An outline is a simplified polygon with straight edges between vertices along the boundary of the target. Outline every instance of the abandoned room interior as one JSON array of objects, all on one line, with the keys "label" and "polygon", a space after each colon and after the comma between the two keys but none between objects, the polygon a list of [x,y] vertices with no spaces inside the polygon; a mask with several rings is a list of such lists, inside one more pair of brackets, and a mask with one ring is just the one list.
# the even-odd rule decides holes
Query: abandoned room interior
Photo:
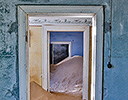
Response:
[{"label": "abandoned room interior", "polygon": [[[47,98],[50,98],[48,94],[48,93],[53,95],[58,100],[61,98],[61,100],[66,100],[64,99],[73,100],[80,100],[85,99],[85,93],[88,94],[88,100],[91,98],[91,63],[91,40],[92,42],[91,36],[92,32],[91,30],[92,22],[90,18],[84,18],[84,16],[77,16],[71,15],[65,16],[67,15],[51,16],[43,17],[43,14],[41,18],[41,15],[40,17],[30,16],[28,20],[29,26],[29,42],[28,40],[29,48],[29,69],[30,69],[29,73],[30,83],[30,100],[34,100],[40,98],[43,100]],[[83,74],[87,70],[84,70],[84,61],[88,62],[89,61],[90,62],[87,74],[89,74],[88,79],[89,82],[85,85],[89,88],[87,88],[83,86]],[[83,55],[83,50],[84,52],[87,46],[89,48],[88,53],[89,51],[89,60],[84,59],[85,60],[83,61],[83,57],[85,58],[86,55]],[[32,91],[40,91],[37,89],[35,89],[35,85],[40,85],[40,89],[42,89],[42,90],[38,96]],[[46,64],[44,63],[46,59],[48,59],[47,61],[48,65],[46,66],[47,72],[42,73],[45,69],[42,65]],[[45,83],[44,73],[47,73],[46,77],[47,82]],[[44,41],[43,35],[48,34],[46,37],[46,41]],[[47,47],[44,47],[44,42],[48,42],[47,43]],[[48,51],[46,56],[46,53],[43,47]],[[83,90],[87,89],[89,93],[87,93]],[[47,96],[45,92],[48,91],[47,95],[48,96],[44,98],[43,96]],[[86,36],[86,34],[89,34],[87,38],[83,38]],[[85,45],[87,44],[84,42],[88,42],[89,45]],[[45,94],[43,94],[42,96],[42,92]],[[87,40],[85,39],[90,38]],[[44,31],[47,30],[46,32]],[[85,31],[88,30],[87,32]],[[46,86],[44,85],[47,84]]]},{"label": "abandoned room interior", "polygon": [[127,68],[128,62],[128,17],[128,1],[126,0],[81,0],[68,0],[70,1],[62,0],[1,0],[0,3],[0,100],[128,100],[128,86],[127,84],[128,80],[127,76],[128,76]]}]

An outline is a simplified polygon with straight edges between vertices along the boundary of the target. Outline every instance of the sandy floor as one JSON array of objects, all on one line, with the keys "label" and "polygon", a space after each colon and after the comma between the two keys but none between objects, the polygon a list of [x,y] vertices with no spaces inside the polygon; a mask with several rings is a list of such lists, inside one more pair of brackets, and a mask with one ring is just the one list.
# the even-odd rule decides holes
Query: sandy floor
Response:
[{"label": "sandy floor", "polygon": [[68,58],[55,65],[52,65],[51,68],[50,72],[51,70],[50,78],[51,76],[50,83],[50,88],[51,92],[50,93],[46,91],[40,86],[37,83],[33,82],[30,83],[30,99],[33,100],[82,100],[82,82],[83,66],[83,58],[80,56],[73,56],[75,57]]},{"label": "sandy floor", "polygon": [[31,82],[30,85],[30,100],[83,100],[81,98],[83,97],[80,95],[67,94],[61,93],[50,93],[46,91],[43,89],[41,89],[43,88],[34,82]]},{"label": "sandy floor", "polygon": [[80,56],[73,56],[75,57],[68,58],[64,60],[58,64],[54,65],[51,66],[50,85],[50,90],[56,92],[66,93],[77,94],[81,94],[82,92],[82,83],[83,79],[82,81],[83,73],[83,58]]}]

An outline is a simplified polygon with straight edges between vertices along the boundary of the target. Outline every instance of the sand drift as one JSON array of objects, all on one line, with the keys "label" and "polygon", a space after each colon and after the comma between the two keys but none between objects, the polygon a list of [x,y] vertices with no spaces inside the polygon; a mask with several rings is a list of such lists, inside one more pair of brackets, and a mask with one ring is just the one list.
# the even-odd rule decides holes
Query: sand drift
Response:
[{"label": "sand drift", "polygon": [[50,76],[50,91],[67,93],[79,94],[80,93],[81,95],[82,91],[83,71],[83,57],[79,56],[73,56],[75,57],[67,58],[59,63],[55,65],[51,65]]},{"label": "sand drift", "polygon": [[50,86],[50,91],[52,92],[48,92],[41,87],[41,86],[34,82],[31,82],[30,85],[30,100],[82,100],[82,83],[83,67],[83,58],[80,56],[73,56],[75,57],[67,58],[59,63],[55,65],[51,65],[51,72],[50,77],[51,75]]},{"label": "sand drift", "polygon": [[31,82],[30,87],[30,100],[82,100],[82,96],[80,95],[75,95],[60,93],[51,93],[44,90],[41,86],[34,82]]}]

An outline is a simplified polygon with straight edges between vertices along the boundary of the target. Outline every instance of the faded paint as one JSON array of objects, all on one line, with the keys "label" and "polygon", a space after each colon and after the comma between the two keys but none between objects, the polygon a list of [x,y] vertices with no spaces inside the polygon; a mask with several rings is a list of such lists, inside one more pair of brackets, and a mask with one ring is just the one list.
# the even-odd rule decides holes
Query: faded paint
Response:
[{"label": "faded paint", "polygon": [[[128,45],[127,47],[128,41],[128,6],[128,0],[113,0],[112,3],[112,8],[111,10],[110,4],[110,0],[59,0],[1,0],[0,3],[0,100],[18,100],[19,95],[18,91],[19,89],[18,74],[18,43],[17,38],[18,40],[17,27],[17,5],[24,4],[56,4],[61,5],[59,4],[72,5],[103,5],[104,7],[105,13],[104,11],[105,17],[105,23],[104,27],[105,31],[104,40],[104,87],[107,88],[107,92],[106,92],[103,100],[128,100],[128,96],[127,95],[128,91],[128,87],[127,82],[128,84],[128,77],[127,79],[128,74],[127,69],[128,71],[128,66],[127,68],[128,63],[127,58],[128,60]],[[109,38],[110,28],[109,30],[110,22],[110,12],[112,9],[112,59],[112,63],[114,66],[114,68],[110,69],[107,68],[108,59],[109,55]],[[122,29],[120,26],[120,22],[123,27]]]},{"label": "faded paint", "polygon": [[30,42],[29,49],[29,62],[30,76],[30,82],[34,81],[35,82],[39,84],[40,85],[42,85],[42,76],[41,78],[42,72],[42,41],[41,37],[42,31],[42,27],[35,27],[31,26],[29,27],[30,31],[30,35],[31,33],[29,40],[30,38],[29,42],[30,40],[29,44]]}]

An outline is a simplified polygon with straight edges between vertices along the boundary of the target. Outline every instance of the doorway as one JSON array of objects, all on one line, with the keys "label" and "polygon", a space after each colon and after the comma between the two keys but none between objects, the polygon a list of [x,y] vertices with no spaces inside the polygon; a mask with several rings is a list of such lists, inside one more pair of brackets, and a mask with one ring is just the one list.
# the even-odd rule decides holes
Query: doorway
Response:
[{"label": "doorway", "polygon": [[[27,97],[29,99],[29,87],[28,80],[29,82],[28,74],[29,76],[28,57],[28,49],[26,53],[27,46],[30,44],[25,40],[30,38],[25,36],[29,36],[26,31],[26,28],[28,31],[28,26],[25,25],[27,25],[26,22],[27,17],[34,14],[35,15],[40,15],[39,13],[46,15],[50,15],[50,12],[52,16],[55,15],[59,15],[59,14],[60,13],[64,13],[60,15],[74,15],[77,16],[81,14],[81,16],[88,17],[90,17],[92,20],[92,49],[93,47],[92,54],[92,72],[91,95],[91,100],[101,100],[102,98],[102,66],[103,58],[102,60],[103,54],[103,10],[102,6],[63,6],[41,6],[19,6],[18,10],[19,20],[19,72],[20,80],[19,78],[20,90],[20,100],[26,100]],[[48,84],[43,84],[44,80],[43,78],[42,85],[42,86],[46,86],[43,88],[47,89]],[[43,52],[46,51],[46,54],[43,54],[43,58],[45,55],[47,59],[47,50],[44,48]],[[48,63],[45,60],[45,63],[43,65],[47,66]],[[43,40],[47,39],[46,34],[44,34],[45,39]],[[43,42],[45,44],[42,46],[47,46],[47,43]],[[46,73],[48,69],[44,69]],[[44,73],[45,78],[47,77]],[[47,80],[48,83],[48,77],[45,81]],[[32,11],[32,8],[36,8],[34,9]],[[37,13],[38,11],[38,14],[35,14],[35,12]],[[56,12],[53,14],[52,12]],[[59,13],[58,14],[55,14],[55,13]],[[71,13],[73,12],[74,14]],[[69,13],[71,14],[66,14]],[[83,86],[85,86],[84,84]],[[86,97],[88,97],[87,95]],[[46,14],[47,13],[49,14]]]},{"label": "doorway", "polygon": [[56,64],[68,57],[71,57],[71,42],[66,42],[68,41],[64,42],[60,41],[62,42],[58,41],[55,41],[57,42],[50,42],[50,64]]},{"label": "doorway", "polygon": [[[83,64],[83,45],[83,39],[84,41],[83,33],[85,33],[86,35],[86,37],[88,37],[87,35],[88,32],[85,31],[89,31],[88,26],[68,26],[68,29],[67,26],[60,26],[62,27],[58,26],[51,27],[51,24],[50,27],[51,29],[52,27],[54,31],[55,27],[56,27],[56,31],[53,32],[48,31],[47,33],[48,35],[49,37],[46,39],[50,41],[51,42],[47,42],[49,46],[48,45],[49,49],[48,53],[51,49],[50,48],[50,44],[63,44],[70,45],[67,47],[69,47],[68,51],[70,52],[70,56],[67,57],[72,57],[71,59],[67,59],[73,62],[75,59],[75,63],[77,59],[77,63],[74,65],[69,65],[68,65],[70,68],[69,72],[73,70],[70,69],[73,68],[73,66],[75,66],[75,69],[78,69],[74,71],[71,73],[73,74],[75,73],[75,78],[77,74],[78,74],[79,78],[78,76],[77,79],[73,80],[74,81],[77,83],[72,85],[73,86],[78,86],[74,88],[77,89],[79,89],[81,91],[82,94],[82,81],[81,83],[83,76],[82,78]],[[43,27],[39,26],[29,26],[29,58],[30,80],[31,83],[31,80],[39,84],[39,85],[41,84],[37,82],[37,78],[39,78],[40,80],[41,76],[40,71],[42,70],[40,65],[37,64],[43,63],[41,61],[41,50],[38,48],[41,48],[42,44],[41,43],[42,38],[44,38],[43,36],[41,39],[41,33],[46,34],[46,33],[42,32],[41,29]],[[71,90],[70,88],[70,92],[75,93],[76,90]],[[80,73],[77,73],[74,72],[78,70],[79,70]],[[78,99],[80,99],[82,98],[81,95],[80,95]],[[70,30],[70,32],[66,32],[66,30]],[[80,93],[78,90],[77,93],[77,94]],[[47,69],[48,66],[44,67]],[[46,60],[46,55],[44,59]],[[61,31],[57,31],[58,29]],[[61,42],[57,42],[57,41],[61,41]],[[51,91],[50,89],[47,91]],[[74,28],[78,27],[77,28],[77,29]],[[63,32],[61,32],[62,29]],[[68,42],[65,41],[69,40],[68,41]],[[62,42],[63,40],[65,42]],[[70,75],[68,74],[67,74],[65,75]],[[44,78],[49,78],[47,77],[46,77]],[[51,84],[49,83],[48,83],[46,84]],[[47,27],[46,25],[45,28]],[[45,51],[44,53],[46,54]],[[70,81],[69,78],[68,80]],[[48,28],[47,30],[49,30]],[[56,40],[55,38],[56,36]],[[72,43],[72,47],[71,46]],[[72,48],[72,50],[70,49]],[[49,61],[48,63],[50,63]],[[42,76],[44,76],[43,74]],[[73,83],[72,81],[71,83]],[[80,81],[80,85],[79,83]],[[44,30],[44,27],[43,28]],[[72,30],[74,31],[71,31]],[[49,55],[50,57],[50,54]],[[33,55],[35,56],[32,56]],[[50,59],[49,60],[50,62]],[[78,68],[79,67],[81,68]],[[86,91],[87,93],[87,90]]]},{"label": "doorway", "polygon": [[[52,49],[50,48],[50,66],[50,92],[54,93],[58,92],[56,93],[74,94],[77,95],[79,94],[82,98],[82,92],[83,74],[83,32],[77,32],[73,31],[67,32],[69,31],[56,32],[57,31],[53,32],[49,32],[50,36],[49,35],[50,41],[50,46],[51,48],[51,43],[55,45],[52,45]],[[55,63],[51,63],[53,60],[55,61]],[[53,55],[54,57],[54,59],[52,59],[51,58],[53,58]]]},{"label": "doorway", "polygon": [[43,48],[44,52],[43,50],[44,56],[43,61],[44,61],[46,62],[42,64],[44,64],[43,67],[44,65],[43,70],[45,72],[42,72],[43,76],[42,74],[43,77],[42,80],[43,78],[42,82],[42,86],[45,90],[50,91],[50,66],[49,61],[50,63],[49,59],[50,61],[49,54],[50,50],[49,46],[50,38],[50,32],[64,32],[62,31],[66,32],[64,31],[77,32],[82,32],[83,34],[83,52],[84,50],[83,55],[83,90],[82,94],[83,92],[82,96],[83,94],[83,99],[86,99],[84,98],[88,99],[88,84],[89,86],[88,81],[89,61],[89,41],[90,31],[89,33],[90,29],[89,26],[78,26],[74,25],[76,26],[68,25],[69,26],[65,25],[66,26],[60,25],[62,26],[55,25],[51,26],[53,25],[47,25],[43,26],[43,33],[42,31],[43,35],[42,39],[43,41],[43,46],[44,50]]}]

